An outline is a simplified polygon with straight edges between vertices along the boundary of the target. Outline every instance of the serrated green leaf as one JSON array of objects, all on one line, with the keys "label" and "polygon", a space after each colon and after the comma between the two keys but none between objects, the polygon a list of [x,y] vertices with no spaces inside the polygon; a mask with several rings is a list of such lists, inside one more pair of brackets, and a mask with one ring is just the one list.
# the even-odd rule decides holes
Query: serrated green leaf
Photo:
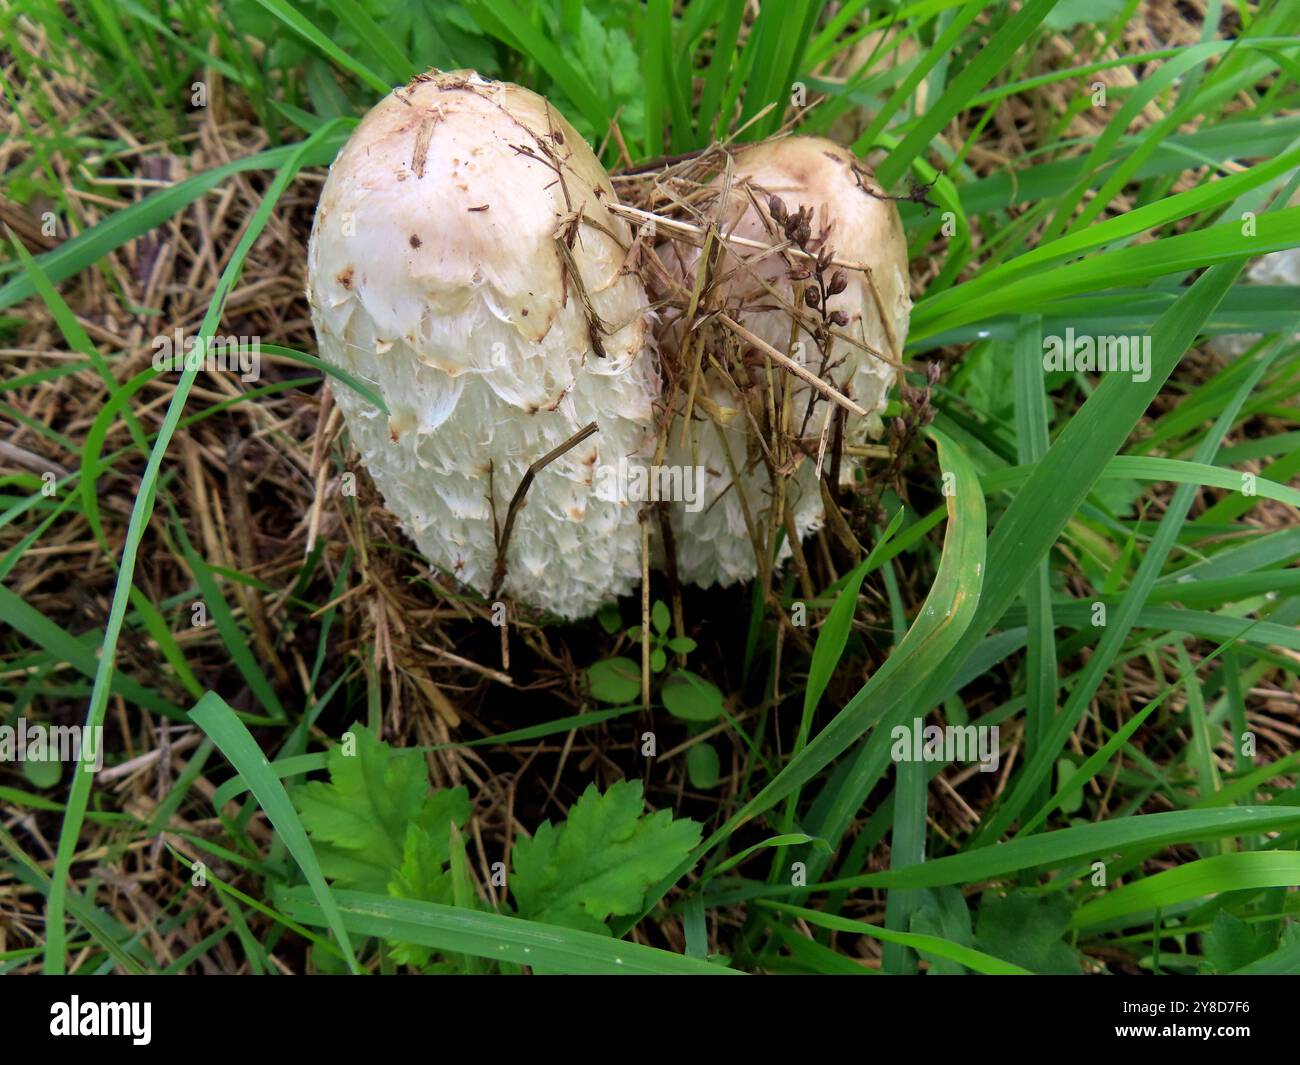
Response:
[{"label": "serrated green leaf", "polygon": [[366,728],[354,727],[355,750],[347,743],[336,744],[327,754],[330,783],[314,781],[293,790],[294,803],[315,845],[323,873],[341,887],[382,893],[407,859],[408,831],[415,829],[429,836],[431,852],[440,862],[446,860],[448,831],[451,822],[463,823],[470,813],[467,792],[461,788],[429,794],[429,780],[421,753],[392,749]]},{"label": "serrated green leaf", "polygon": [[1272,931],[1265,925],[1251,925],[1227,911],[1220,911],[1215,917],[1212,928],[1202,936],[1202,949],[1204,957],[1216,973],[1230,973],[1260,959],[1270,952],[1273,945]]},{"label": "serrated green leaf", "polygon": [[[408,826],[402,864],[396,875],[388,884],[388,893],[391,897],[448,904],[453,903],[452,874],[443,868],[445,853],[441,854],[431,835],[418,824],[412,823]],[[421,967],[429,963],[433,952],[426,947],[407,943],[395,943],[391,952],[393,960],[400,964]]]},{"label": "serrated green leaf", "polygon": [[514,846],[511,888],[520,917],[592,932],[606,932],[604,921],[612,915],[627,915],[638,911],[648,888],[680,862],[700,840],[700,826],[692,820],[672,818],[671,810],[645,815],[641,781],[625,781],[615,784],[603,795],[591,784],[559,827],[544,821],[532,839],[520,839]]},{"label": "serrated green leaf", "polygon": [[1079,954],[1063,941],[1070,929],[1071,908],[1068,901],[1060,895],[1032,895],[1018,891],[1005,895],[988,892],[982,897],[976,927],[976,946],[981,950],[1041,974],[1079,974]]},{"label": "serrated green leaf", "polygon": [[[294,790],[293,797],[302,820],[312,838],[323,872],[338,887],[386,893],[398,898],[450,904],[454,901],[452,874],[444,868],[450,856],[450,831],[467,820],[471,807],[464,787],[429,792],[428,772],[420,751],[393,749],[367,728],[356,726],[326,754],[330,782],[313,781]],[[421,968],[429,964],[433,953],[425,946],[393,941],[390,956],[397,963]]]}]

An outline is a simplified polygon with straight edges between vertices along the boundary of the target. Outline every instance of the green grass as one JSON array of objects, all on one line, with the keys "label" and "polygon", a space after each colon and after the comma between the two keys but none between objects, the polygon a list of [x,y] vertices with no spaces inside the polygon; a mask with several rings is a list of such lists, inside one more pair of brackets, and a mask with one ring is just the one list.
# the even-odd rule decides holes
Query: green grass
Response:
[{"label": "green grass", "polygon": [[[755,20],[734,0],[483,0],[393,8],[360,0],[127,3],[6,7],[0,37],[16,76],[3,90],[21,121],[3,196],[25,212],[58,216],[57,244],[45,250],[7,233],[0,278],[0,329],[15,349],[29,317],[50,323],[44,349],[0,372],[0,420],[11,437],[55,466],[54,489],[23,465],[0,468],[0,726],[24,715],[152,736],[167,723],[193,731],[195,744],[148,812],[121,805],[86,772],[47,785],[0,765],[0,886],[43,900],[41,935],[0,956],[0,971],[181,972],[231,956],[256,973],[289,956],[316,971],[394,971],[390,944],[417,944],[474,972],[867,972],[1221,971],[1299,973],[1300,861],[1300,529],[1300,286],[1253,286],[1243,272],[1253,257],[1300,246],[1300,7],[1211,4],[1233,31],[1197,25],[1197,41],[1130,56],[1117,45],[1125,21],[1072,25],[1056,3],[761,4]],[[945,363],[927,439],[889,490],[868,553],[806,599],[788,579],[778,600],[808,607],[810,653],[777,638],[778,623],[758,594],[692,598],[690,667],[726,700],[704,731],[651,708],[665,760],[639,760],[640,709],[572,695],[561,670],[629,652],[622,620],[512,636],[514,652],[544,664],[527,693],[424,659],[403,665],[484,714],[419,744],[431,761],[452,754],[538,798],[520,827],[530,834],[598,773],[646,777],[651,804],[703,822],[703,842],[603,936],[522,919],[483,884],[502,848],[453,850],[454,905],[331,886],[290,797],[350,722],[388,722],[397,680],[365,622],[390,573],[430,611],[468,617],[403,544],[371,539],[363,505],[350,499],[314,549],[272,568],[211,555],[181,446],[199,445],[210,470],[228,440],[250,437],[307,455],[322,382],[369,391],[295,346],[265,346],[295,373],[221,397],[187,371],[171,382],[106,337],[106,310],[166,333],[157,308],[136,308],[120,281],[148,238],[198,240],[191,221],[237,187],[257,197],[195,307],[203,339],[234,330],[229,302],[277,229],[299,227],[319,185],[297,179],[330,163],[361,113],[392,85],[433,66],[470,66],[544,91],[616,166],[615,120],[634,163],[779,131],[797,82],[815,102],[797,128],[851,142],[893,194],[927,183],[933,207],[900,203],[917,279],[908,356]],[[104,908],[88,845],[118,861],[166,829],[159,926],[209,918],[179,958],[153,957],[147,931]],[[218,89],[258,146],[221,163],[206,155],[167,188],[141,193],[102,181],[138,176],[129,136],[189,158],[193,82]],[[1000,728],[1009,771],[999,783],[943,762],[895,764],[891,731],[913,720]],[[1065,332],[1150,336],[1150,378],[1043,369],[1043,338]],[[26,48],[39,29],[51,79],[94,80],[121,129],[68,114]],[[73,542],[95,591],[65,610],[41,590],[41,568]],[[687,749],[706,741],[722,752],[724,788],[685,785]],[[592,737],[612,752],[587,778],[558,752]],[[1263,338],[1235,360],[1206,357],[1208,337],[1247,331]],[[892,29],[850,71],[831,69],[870,32]],[[191,887],[186,863],[201,853],[214,864],[209,890]],[[345,472],[339,444],[296,478]],[[297,546],[306,515],[285,510],[274,535]],[[1003,931],[1010,912],[1044,948],[1030,954]],[[60,389],[96,402],[73,412],[49,403]],[[49,854],[20,825],[30,815],[56,843]],[[295,417],[256,419],[259,406],[284,400]],[[878,964],[864,970],[855,933],[870,937]],[[196,600],[212,619],[202,633],[188,623]],[[1090,84],[1106,74],[1108,102],[1092,105]],[[976,816],[952,817],[951,792]]]}]

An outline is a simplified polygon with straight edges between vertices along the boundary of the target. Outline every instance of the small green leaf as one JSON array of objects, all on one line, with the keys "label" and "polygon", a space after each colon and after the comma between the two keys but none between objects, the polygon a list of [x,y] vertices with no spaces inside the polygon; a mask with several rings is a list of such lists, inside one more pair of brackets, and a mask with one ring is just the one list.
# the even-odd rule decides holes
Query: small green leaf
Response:
[{"label": "small green leaf", "polygon": [[716,749],[709,743],[699,743],[689,749],[687,756],[687,771],[691,785],[697,789],[706,790],[716,787],[720,779],[720,759]]},{"label": "small green leaf", "polygon": [[724,708],[723,696],[719,689],[710,682],[687,670],[677,670],[668,676],[662,690],[662,699],[665,706],[674,716],[687,721],[704,722],[712,721],[722,715]]},{"label": "small green leaf", "polygon": [[622,621],[617,604],[613,603],[606,603],[600,607],[597,613],[597,620],[606,634],[613,635],[618,632],[622,625]]},{"label": "small green leaf", "polygon": [[622,656],[599,661],[585,671],[591,696],[599,701],[614,704],[623,704],[634,700],[640,694],[640,667],[630,659]]},{"label": "small green leaf", "polygon": [[46,789],[56,786],[62,778],[62,764],[55,758],[43,758],[41,759],[25,759],[22,764],[24,774],[30,783],[37,788]]},{"label": "small green leaf", "polygon": [[663,601],[657,599],[653,605],[651,615],[653,627],[661,636],[666,634],[670,628],[671,620],[669,609]]},{"label": "small green leaf", "polygon": [[659,673],[663,671],[666,666],[667,662],[665,650],[657,647],[652,650],[650,660],[651,670],[655,673]]},{"label": "small green leaf", "polygon": [[675,637],[667,641],[666,645],[669,650],[675,653],[682,654],[688,654],[696,650],[697,646],[696,641],[689,637]]}]

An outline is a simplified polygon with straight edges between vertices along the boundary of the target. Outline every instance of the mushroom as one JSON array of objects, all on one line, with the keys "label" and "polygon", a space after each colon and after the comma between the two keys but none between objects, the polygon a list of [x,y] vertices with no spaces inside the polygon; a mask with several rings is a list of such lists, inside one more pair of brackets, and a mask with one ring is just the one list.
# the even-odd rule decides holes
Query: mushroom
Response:
[{"label": "mushroom", "polygon": [[[631,588],[640,575],[641,542],[636,505],[620,498],[616,481],[596,474],[653,447],[652,405],[660,387],[647,329],[647,300],[636,275],[624,270],[629,228],[604,206],[616,199],[607,175],[587,144],[545,99],[521,87],[457,71],[422,75],[391,93],[364,117],[332,165],[317,208],[308,253],[308,294],[322,358],[370,384],[388,406],[387,416],[348,387],[334,389],[352,439],[386,504],[429,562],[482,594],[498,593],[569,619],[584,616]],[[512,524],[507,521],[511,503],[532,465],[540,464]],[[579,430],[594,422],[598,431],[582,438]]]},{"label": "mushroom", "polygon": [[[825,517],[818,472],[830,469],[835,408],[842,408],[844,445],[861,445],[881,432],[880,412],[884,409],[906,338],[911,307],[906,240],[895,204],[877,184],[872,173],[845,148],[821,137],[790,137],[745,148],[735,157],[729,189],[723,173],[711,181],[715,201],[705,209],[719,224],[725,247],[713,269],[701,313],[713,314],[718,327],[709,329],[686,442],[680,424],[685,403],[678,401],[667,461],[687,467],[704,467],[703,506],[671,509],[680,579],[706,586],[751,579],[758,570],[750,523],[765,543],[774,496],[774,463],[800,540],[819,528]],[[700,250],[671,241],[659,248],[668,270],[689,292],[694,290]],[[677,351],[685,373],[694,373],[691,358],[680,358],[686,324],[680,318],[666,326],[663,343]],[[819,390],[782,366],[770,349],[793,360],[831,388]],[[757,426],[769,442],[778,434],[787,442],[786,454],[775,455],[758,440]],[[851,483],[852,462],[840,463],[840,484]],[[786,382],[790,385],[788,413],[781,414]],[[773,434],[771,411],[776,411],[781,433]],[[732,465],[740,472],[738,492],[731,474]],[[781,559],[791,555],[790,543],[783,542]]]}]

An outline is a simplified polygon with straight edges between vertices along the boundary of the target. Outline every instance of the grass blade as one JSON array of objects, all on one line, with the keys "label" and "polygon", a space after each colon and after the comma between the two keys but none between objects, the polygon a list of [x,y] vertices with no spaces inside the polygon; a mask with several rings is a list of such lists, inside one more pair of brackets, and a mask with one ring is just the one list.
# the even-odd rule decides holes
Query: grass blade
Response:
[{"label": "grass blade", "polygon": [[[550,972],[592,975],[744,975],[734,970],[655,948],[585,932],[524,920],[499,914],[361,892],[341,890],[334,893],[344,925],[354,933],[510,963],[540,967]],[[322,924],[324,919],[319,898],[299,887],[277,893],[277,904],[287,916],[307,924]]]},{"label": "grass blade", "polygon": [[261,749],[231,708],[216,693],[208,692],[188,715],[205,732],[242,776],[306,878],[311,892],[324,918],[324,923],[333,931],[352,971],[358,973],[359,969],[347,931],[318,863],[307,834],[279,777],[272,771]]},{"label": "grass blade", "polygon": [[1218,893],[1300,885],[1300,853],[1263,851],[1225,854],[1192,861],[1178,867],[1126,884],[1079,908],[1072,917],[1073,928],[1081,929],[1145,911],[1166,908],[1180,903]]},{"label": "grass blade", "polygon": [[[179,381],[152,450],[132,510],[86,718],[88,735],[102,724],[113,677],[117,644],[120,636],[141,541],[152,512],[162,461],[199,370],[187,368]],[[53,883],[49,899],[44,966],[47,974],[62,975],[65,969],[64,899],[71,864],[89,800],[91,773],[74,772],[67,813],[61,827],[52,877]],[[250,220],[227,265],[199,330],[198,349],[205,348],[216,330],[226,298],[232,290],[249,250],[267,223],[274,206],[311,150],[336,130],[340,123],[334,121],[298,145],[282,166],[257,212]]]}]

